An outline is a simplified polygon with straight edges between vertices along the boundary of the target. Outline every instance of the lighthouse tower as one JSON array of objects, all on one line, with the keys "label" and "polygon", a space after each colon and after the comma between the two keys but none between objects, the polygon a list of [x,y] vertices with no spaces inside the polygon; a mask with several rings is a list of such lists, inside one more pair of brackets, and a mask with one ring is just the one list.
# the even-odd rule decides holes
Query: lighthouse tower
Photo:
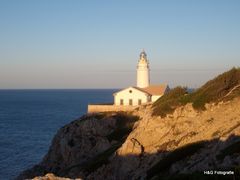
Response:
[{"label": "lighthouse tower", "polygon": [[138,62],[137,69],[137,87],[142,88],[148,87],[150,83],[149,70],[149,64],[147,58],[147,56],[144,50],[140,53],[140,58]]}]

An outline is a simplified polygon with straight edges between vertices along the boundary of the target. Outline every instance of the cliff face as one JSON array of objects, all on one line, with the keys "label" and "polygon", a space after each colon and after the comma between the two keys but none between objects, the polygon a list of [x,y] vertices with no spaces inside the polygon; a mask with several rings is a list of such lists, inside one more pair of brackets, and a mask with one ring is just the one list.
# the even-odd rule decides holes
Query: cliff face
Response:
[{"label": "cliff face", "polygon": [[110,113],[106,114],[96,114],[83,116],[79,119],[74,121],[60,129],[55,136],[50,147],[48,152],[41,163],[28,170],[25,171],[16,178],[19,179],[32,178],[36,176],[40,176],[45,174],[51,172],[60,176],[71,177],[84,177],[102,165],[108,162],[108,158],[119,148],[131,131],[134,124],[138,117],[130,114],[120,113]]},{"label": "cliff face", "polygon": [[[235,169],[235,179],[240,170],[239,166],[240,162],[240,75],[240,69],[233,68],[233,69],[208,82],[192,94],[187,94],[184,88],[179,87],[174,89],[159,99],[154,105],[142,106],[132,112],[126,113],[102,113],[84,116],[60,129],[54,138],[49,151],[41,163],[21,174],[17,179],[31,178],[38,176],[42,176],[48,173],[53,173],[58,176],[64,177],[88,179],[120,180],[137,179],[171,179],[175,178],[190,179],[210,179],[214,177],[204,175],[203,171],[220,170],[231,170]],[[37,177],[37,179],[57,179],[59,178],[51,174],[43,177]],[[225,176],[215,178],[218,179]]]},{"label": "cliff face", "polygon": [[134,129],[123,144],[117,151],[116,156],[111,160],[109,164],[101,168],[97,171],[91,174],[88,178],[113,179],[134,179],[143,178],[150,179],[155,176],[170,174],[201,172],[203,174],[204,170],[228,169],[239,165],[240,161],[240,108],[240,98],[233,101],[217,105],[209,104],[206,106],[207,110],[202,112],[198,112],[193,109],[191,104],[176,109],[173,115],[169,115],[167,118],[152,117],[150,107],[142,109],[140,113],[135,112],[140,116],[140,120]]},{"label": "cliff face", "polygon": [[[33,177],[46,174],[48,172],[52,172],[59,176],[88,179],[134,179],[143,178],[150,179],[156,176],[162,176],[171,174],[201,172],[205,170],[220,169],[227,169],[235,167],[240,164],[240,158],[239,154],[240,150],[240,99],[236,98],[230,102],[220,103],[217,105],[207,103],[205,111],[197,111],[193,109],[191,103],[176,109],[173,114],[163,118],[159,116],[152,116],[152,106],[143,107],[131,114],[126,115],[110,114],[85,116],[67,125],[60,130],[54,138],[48,153],[40,164],[36,166],[32,169],[24,172],[19,178]],[[132,124],[125,124],[129,120]],[[120,124],[122,118],[124,123]],[[132,125],[135,121],[134,127]]]}]

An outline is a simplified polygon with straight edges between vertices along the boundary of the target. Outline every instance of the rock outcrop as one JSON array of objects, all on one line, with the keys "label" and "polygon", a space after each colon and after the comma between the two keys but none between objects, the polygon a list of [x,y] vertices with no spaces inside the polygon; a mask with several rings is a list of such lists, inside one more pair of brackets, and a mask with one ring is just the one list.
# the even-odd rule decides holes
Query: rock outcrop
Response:
[{"label": "rock outcrop", "polygon": [[[44,176],[36,177],[32,179],[34,180],[73,180],[73,179],[61,177],[58,177],[51,173],[49,173]],[[77,180],[83,180],[79,178],[76,178],[78,179],[74,179]]]},{"label": "rock outcrop", "polygon": [[41,163],[26,171],[19,175],[17,179],[32,178],[36,176],[41,176],[50,172],[59,176],[72,177],[74,178],[79,177],[84,177],[96,168],[106,163],[107,160],[123,142],[132,129],[133,124],[139,117],[124,113],[109,113],[107,114],[101,113],[99,114],[95,114],[83,116],[79,119],[74,121],[60,129],[55,136],[47,154]]},{"label": "rock outcrop", "polygon": [[[126,140],[118,150],[116,155],[107,166],[103,167],[98,171],[91,174],[92,179],[97,177],[101,179],[139,179],[144,178],[149,179],[153,177],[166,174],[191,173],[198,172],[202,173],[206,170],[227,169],[237,167],[240,163],[240,114],[240,99],[238,98],[231,102],[223,103],[218,105],[208,104],[206,111],[198,112],[193,109],[190,104],[176,109],[173,115],[164,118],[156,117],[152,117],[151,113],[151,109],[144,110],[149,113],[142,115],[136,127],[130,134]],[[107,178],[103,177],[108,174]]]},{"label": "rock outcrop", "polygon": [[[163,118],[159,116],[151,116],[152,110],[151,106],[142,107],[130,115],[106,114],[93,115],[85,116],[80,119],[73,122],[59,130],[53,141],[48,153],[40,164],[36,166],[32,169],[24,172],[19,178],[31,178],[51,172],[59,176],[74,178],[93,179],[150,179],[155,176],[171,174],[202,172],[205,170],[218,169],[227,169],[237,167],[240,163],[240,103],[240,99],[236,98],[230,102],[215,104],[207,104],[205,111],[197,111],[192,108],[191,104],[176,109],[173,114]],[[132,124],[126,130],[128,118]],[[131,117],[139,117],[139,120],[135,119]],[[123,120],[123,124],[120,127],[121,120]]]}]

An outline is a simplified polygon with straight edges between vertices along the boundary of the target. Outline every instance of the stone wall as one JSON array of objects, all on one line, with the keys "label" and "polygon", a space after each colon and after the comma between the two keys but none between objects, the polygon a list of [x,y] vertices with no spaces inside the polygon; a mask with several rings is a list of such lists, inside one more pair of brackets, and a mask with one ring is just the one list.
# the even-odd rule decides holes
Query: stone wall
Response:
[{"label": "stone wall", "polygon": [[89,104],[88,107],[88,113],[101,112],[119,111],[129,111],[133,110],[138,106],[126,106],[116,105],[110,104],[112,105],[106,104]]}]

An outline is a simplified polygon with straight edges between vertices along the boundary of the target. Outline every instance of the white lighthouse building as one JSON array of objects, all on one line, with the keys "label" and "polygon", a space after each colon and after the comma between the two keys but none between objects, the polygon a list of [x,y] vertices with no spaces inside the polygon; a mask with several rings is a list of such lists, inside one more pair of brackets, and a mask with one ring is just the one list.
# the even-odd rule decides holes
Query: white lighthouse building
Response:
[{"label": "white lighthouse building", "polygon": [[141,88],[145,88],[149,86],[150,82],[149,68],[149,64],[147,58],[147,56],[144,50],[140,53],[140,56],[137,67],[137,87]]},{"label": "white lighthouse building", "polygon": [[137,68],[137,83],[136,81],[137,86],[131,86],[127,88],[121,90],[113,94],[114,98],[114,104],[89,104],[88,107],[88,111],[89,113],[98,112],[119,111],[130,111],[134,109],[135,109],[135,107],[140,105],[154,102],[162,96],[167,92],[169,91],[169,89],[168,85],[164,84],[152,85],[150,83],[150,72],[149,63],[145,51],[140,52],[140,57],[138,61]]},{"label": "white lighthouse building", "polygon": [[158,99],[168,91],[169,91],[169,88],[167,84],[150,85],[150,72],[149,63],[145,51],[140,52],[140,57],[138,61],[137,68],[137,86],[131,86],[125,89],[119,91],[113,94],[114,96],[114,105],[119,106],[134,106],[156,101]]}]

